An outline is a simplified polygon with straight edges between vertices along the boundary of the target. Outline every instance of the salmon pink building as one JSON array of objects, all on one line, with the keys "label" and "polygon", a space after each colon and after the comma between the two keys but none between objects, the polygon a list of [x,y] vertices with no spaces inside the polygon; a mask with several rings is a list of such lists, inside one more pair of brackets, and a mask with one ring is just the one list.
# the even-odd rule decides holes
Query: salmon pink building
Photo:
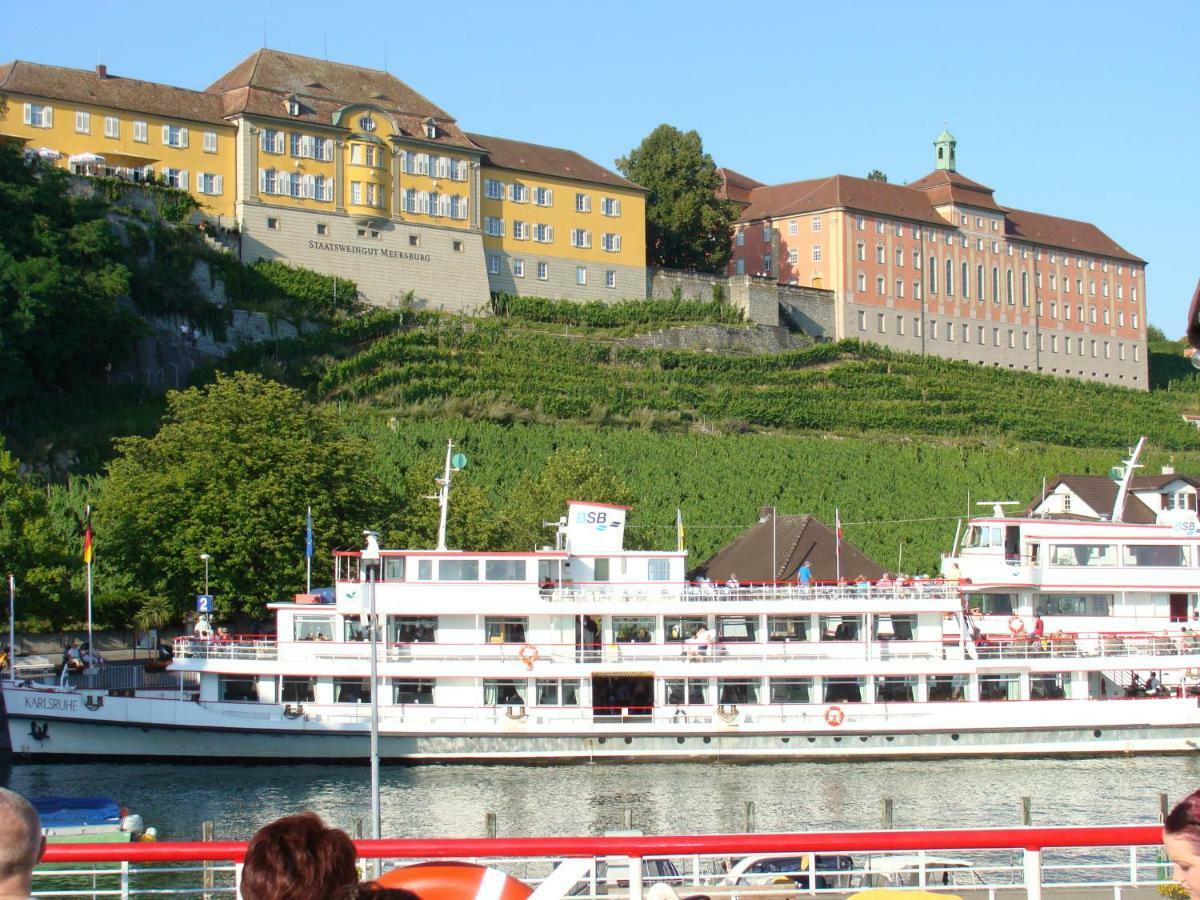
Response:
[{"label": "salmon pink building", "polygon": [[760,275],[779,283],[821,288],[832,292],[836,338],[859,338],[905,351],[969,361],[985,365],[1107,382],[1147,390],[1145,262],[1090,223],[1002,206],[994,198],[992,189],[957,172],[955,138],[944,130],[935,143],[935,170],[905,186],[841,175],[769,186],[724,168],[722,194],[740,205],[729,275]]}]

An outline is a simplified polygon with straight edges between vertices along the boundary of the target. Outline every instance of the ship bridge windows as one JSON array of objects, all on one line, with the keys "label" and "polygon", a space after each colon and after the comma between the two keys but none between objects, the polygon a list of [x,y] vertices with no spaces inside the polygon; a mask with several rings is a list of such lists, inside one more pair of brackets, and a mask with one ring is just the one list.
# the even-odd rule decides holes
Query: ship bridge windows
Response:
[{"label": "ship bridge windows", "polygon": [[758,704],[761,684],[759,679],[739,679],[723,678],[717,680],[717,696],[719,704]]},{"label": "ship bridge windows", "polygon": [[593,580],[597,582],[606,582],[610,580],[610,558],[596,558],[594,561],[593,576]]},{"label": "ship bridge windows", "polygon": [[279,688],[280,703],[294,703],[315,702],[315,678],[309,677],[303,677],[281,676]]},{"label": "ship bridge windows", "polygon": [[648,581],[666,581],[670,580],[670,560],[666,559],[657,559],[653,558],[648,560]]},{"label": "ship bridge windows", "polygon": [[441,559],[438,566],[438,581],[479,581],[479,559]]},{"label": "ship bridge windows", "polygon": [[1007,701],[1020,699],[1020,677],[1018,673],[986,673],[979,676],[980,701]]},{"label": "ship bridge windows", "polygon": [[876,702],[914,702],[916,698],[918,676],[881,676],[876,678]]},{"label": "ship bridge windows", "polygon": [[1004,542],[1003,530],[1000,526],[972,525],[967,529],[967,533],[962,546],[969,549],[997,547],[1003,546]]},{"label": "ship bridge windows", "polygon": [[752,642],[757,641],[759,620],[757,616],[717,616],[717,639],[719,643],[740,642]]},{"label": "ship bridge windows", "polygon": [[343,640],[346,642],[360,642],[370,640],[370,626],[365,623],[363,619],[357,616],[353,616],[344,618],[344,631]]},{"label": "ship bridge windows", "polygon": [[389,616],[388,621],[388,641],[393,644],[424,643],[433,643],[437,642],[438,617],[423,617]]},{"label": "ship bridge windows", "polygon": [[536,706],[580,706],[580,679],[536,679],[535,684]]},{"label": "ship bridge windows", "polygon": [[433,561],[428,559],[421,559],[417,561],[417,579],[420,581],[433,581]]},{"label": "ship bridge windows", "polygon": [[1030,699],[1034,700],[1049,699],[1068,699],[1070,695],[1071,673],[1035,673],[1030,675]]},{"label": "ship bridge windows", "polygon": [[406,558],[402,557],[384,557],[383,562],[383,577],[385,581],[403,581],[405,577],[405,566]]},{"label": "ship bridge windows", "polygon": [[484,621],[485,642],[493,644],[525,643],[528,625],[528,617],[503,617],[487,616]]},{"label": "ship bridge windows", "polygon": [[984,594],[966,594],[965,599],[969,608],[975,615],[1011,615],[1017,608],[1018,595],[1014,593],[986,593]]},{"label": "ship bridge windows", "polygon": [[704,705],[708,704],[709,683],[708,679],[686,678],[666,678],[664,682],[664,693],[665,705],[670,706]]},{"label": "ship bridge windows", "polygon": [[498,706],[525,705],[524,695],[528,689],[528,684],[525,680],[493,679],[483,679],[483,701],[485,706]]},{"label": "ship bridge windows", "polygon": [[517,559],[487,559],[485,563],[485,581],[524,581],[526,577],[526,561]]},{"label": "ship bridge windows", "polygon": [[294,641],[310,641],[314,640],[327,641],[333,641],[334,627],[333,618],[329,616],[321,616],[298,614],[294,618]]},{"label": "ship bridge windows", "polygon": [[219,696],[221,701],[246,702],[258,702],[257,679],[253,676],[229,675],[219,675]]},{"label": "ship bridge windows", "polygon": [[927,677],[928,698],[929,702],[960,702],[966,700],[967,675],[931,675]]},{"label": "ship bridge windows", "polygon": [[807,641],[810,616],[768,616],[767,621],[768,641],[773,642],[798,641]]},{"label": "ship bridge windows", "polygon": [[1061,567],[1094,567],[1115,566],[1117,562],[1116,545],[1104,544],[1055,544],[1050,547],[1050,565]]},{"label": "ship bridge windows", "polygon": [[858,641],[862,633],[863,616],[820,616],[820,634],[822,640],[831,641]]},{"label": "ship bridge windows", "polygon": [[393,702],[397,704],[410,704],[431,705],[434,701],[434,687],[435,681],[431,679],[392,679],[392,686]]},{"label": "ship bridge windows", "polygon": [[365,703],[371,701],[371,682],[370,678],[350,677],[335,677],[333,681],[334,703]]},{"label": "ship bridge windows", "polygon": [[[708,627],[708,618],[704,616],[664,616],[663,620],[664,628],[664,641],[669,642],[683,642],[694,636],[700,630]],[[614,634],[616,631],[614,619]]]},{"label": "ship bridge windows", "polygon": [[784,704],[806,704],[811,702],[813,683],[813,678],[769,678],[769,695],[771,703]]},{"label": "ship bridge windows", "polygon": [[[655,628],[655,617],[614,616],[612,620],[613,640],[617,643],[649,643],[654,640]],[[688,634],[684,638],[692,636]]]},{"label": "ship bridge windows", "polygon": [[1041,616],[1076,615],[1085,616],[1110,616],[1113,603],[1113,594],[1043,594],[1034,596],[1034,614]]},{"label": "ship bridge windows", "polygon": [[823,679],[824,703],[858,703],[862,701],[866,678],[861,677],[839,677]]},{"label": "ship bridge windows", "polygon": [[1168,567],[1180,567],[1189,565],[1188,560],[1187,548],[1182,545],[1125,545],[1124,550],[1125,566]]}]

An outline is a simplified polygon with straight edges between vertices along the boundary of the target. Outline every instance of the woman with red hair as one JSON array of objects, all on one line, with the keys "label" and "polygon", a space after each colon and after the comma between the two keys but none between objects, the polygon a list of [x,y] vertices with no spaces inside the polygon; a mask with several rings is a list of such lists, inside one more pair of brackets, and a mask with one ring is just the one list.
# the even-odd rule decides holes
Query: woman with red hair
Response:
[{"label": "woman with red hair", "polygon": [[1164,846],[1169,859],[1173,863],[1175,880],[1186,890],[1191,900],[1200,900],[1200,789],[1186,797],[1173,808],[1164,821]]},{"label": "woman with red hair", "polygon": [[357,883],[356,848],[344,831],[327,827],[316,813],[307,812],[281,818],[263,827],[254,835],[247,848],[240,887],[242,896],[247,900],[324,900],[340,894]]}]

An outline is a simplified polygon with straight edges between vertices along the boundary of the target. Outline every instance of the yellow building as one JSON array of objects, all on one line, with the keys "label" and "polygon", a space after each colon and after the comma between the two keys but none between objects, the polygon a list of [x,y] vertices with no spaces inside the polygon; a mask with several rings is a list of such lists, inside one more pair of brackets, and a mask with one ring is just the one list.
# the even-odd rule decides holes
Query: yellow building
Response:
[{"label": "yellow building", "polygon": [[16,62],[0,66],[0,135],[79,173],[140,180],[151,173],[195,194],[206,216],[240,225],[242,259],[276,259],[355,279],[365,300],[376,305],[396,305],[411,293],[419,306],[470,311],[482,308],[494,292],[606,300],[646,297],[644,190],[572,151],[465,133],[452,116],[389,73],[264,49],[251,55],[202,92],[110,76],[102,65],[94,72]]}]

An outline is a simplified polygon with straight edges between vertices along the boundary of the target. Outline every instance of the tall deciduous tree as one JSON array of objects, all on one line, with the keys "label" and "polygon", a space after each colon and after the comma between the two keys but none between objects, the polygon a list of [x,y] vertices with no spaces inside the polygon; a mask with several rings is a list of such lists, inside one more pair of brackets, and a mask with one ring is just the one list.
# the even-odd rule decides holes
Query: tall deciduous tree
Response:
[{"label": "tall deciduous tree", "polygon": [[713,158],[704,152],[700,136],[696,131],[683,132],[664,123],[648,135],[639,146],[615,163],[624,175],[648,190],[646,201],[647,263],[653,266],[723,273],[731,253],[731,230],[738,213],[736,205],[717,196],[720,180]]},{"label": "tall deciduous tree", "polygon": [[168,413],[158,433],[150,438],[126,438],[117,442],[118,458],[111,463],[95,515],[97,536],[106,555],[120,564],[146,594],[167,596],[182,613],[203,585],[202,553],[210,554],[209,585],[221,612],[261,615],[266,604],[303,588],[305,582],[304,533],[306,508],[311,504],[315,523],[314,573],[322,580],[332,546],[360,546],[363,527],[380,527],[394,506],[386,489],[371,478],[368,445],[345,434],[329,412],[308,405],[298,392],[257,376],[239,373],[218,378],[212,385],[168,394]]}]

